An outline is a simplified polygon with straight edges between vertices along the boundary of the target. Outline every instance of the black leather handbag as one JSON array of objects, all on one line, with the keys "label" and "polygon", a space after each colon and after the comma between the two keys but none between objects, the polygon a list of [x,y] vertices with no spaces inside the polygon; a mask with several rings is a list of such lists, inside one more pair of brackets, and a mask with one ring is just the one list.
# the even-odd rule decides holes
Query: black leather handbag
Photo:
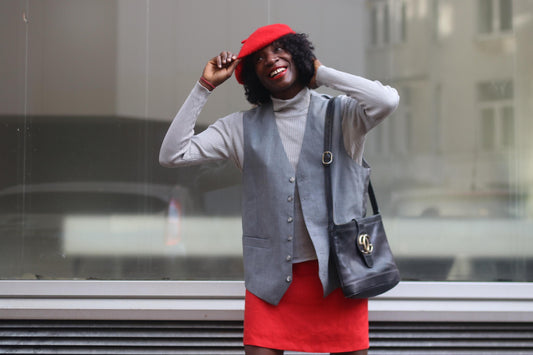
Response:
[{"label": "black leather handbag", "polygon": [[322,162],[325,168],[325,182],[328,218],[328,228],[331,256],[335,264],[344,296],[348,298],[367,298],[379,295],[391,289],[399,283],[400,275],[388,242],[371,182],[369,182],[368,191],[369,199],[372,205],[373,215],[366,217],[354,217],[352,221],[339,225],[334,223],[333,214],[333,200],[331,184],[331,166],[334,162],[332,150],[332,142],[334,98],[329,100],[327,108],[324,136],[324,152],[322,158]]}]

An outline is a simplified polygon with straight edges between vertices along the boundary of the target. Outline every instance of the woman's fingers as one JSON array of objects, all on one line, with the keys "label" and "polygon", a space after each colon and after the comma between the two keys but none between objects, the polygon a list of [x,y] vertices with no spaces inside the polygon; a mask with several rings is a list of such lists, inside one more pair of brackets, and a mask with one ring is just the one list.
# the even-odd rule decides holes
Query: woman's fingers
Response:
[{"label": "woman's fingers", "polygon": [[217,59],[217,64],[218,68],[228,67],[231,63],[237,59],[237,56],[231,52],[227,51],[223,51],[216,57]]},{"label": "woman's fingers", "polygon": [[206,66],[203,73],[203,77],[211,83],[216,87],[229,78],[233,73],[237,65],[240,60],[237,59],[237,55],[229,51],[223,51],[217,56],[211,59]]}]

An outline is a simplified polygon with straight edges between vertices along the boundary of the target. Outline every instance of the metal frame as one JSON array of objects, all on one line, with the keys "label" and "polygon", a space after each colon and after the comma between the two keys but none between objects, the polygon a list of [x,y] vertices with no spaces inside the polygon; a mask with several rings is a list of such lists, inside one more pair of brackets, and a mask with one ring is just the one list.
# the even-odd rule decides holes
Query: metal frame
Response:
[{"label": "metal frame", "polygon": [[[0,281],[0,319],[64,319],[109,320],[243,320],[245,290],[243,281],[88,281],[66,280],[57,281],[31,280]],[[533,283],[486,283],[464,282],[401,282],[397,287],[387,293],[369,301],[369,316],[371,321],[434,322],[533,322]]]}]

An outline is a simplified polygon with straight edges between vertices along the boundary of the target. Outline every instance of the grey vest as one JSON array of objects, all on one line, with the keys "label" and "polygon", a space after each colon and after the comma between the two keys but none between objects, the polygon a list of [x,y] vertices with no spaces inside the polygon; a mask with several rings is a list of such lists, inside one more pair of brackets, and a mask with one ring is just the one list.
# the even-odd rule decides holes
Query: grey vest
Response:
[{"label": "grey vest", "polygon": [[[285,153],[277,127],[271,103],[262,105],[244,113],[243,121],[244,133],[243,194],[243,246],[245,282],[246,289],[266,302],[277,305],[292,281],[292,253],[294,230],[294,204],[295,184],[297,184],[305,223],[317,254],[319,265],[319,276],[326,296],[339,286],[337,275],[331,260],[327,230],[327,217],[324,187],[324,169],[321,162],[325,113],[328,100],[312,91],[302,147],[296,172],[291,165]],[[332,166],[332,176],[335,223],[344,223],[365,213],[365,194],[371,169],[362,166],[351,159],[344,148],[341,125],[341,107],[336,106],[333,135],[333,151],[335,162]]]}]

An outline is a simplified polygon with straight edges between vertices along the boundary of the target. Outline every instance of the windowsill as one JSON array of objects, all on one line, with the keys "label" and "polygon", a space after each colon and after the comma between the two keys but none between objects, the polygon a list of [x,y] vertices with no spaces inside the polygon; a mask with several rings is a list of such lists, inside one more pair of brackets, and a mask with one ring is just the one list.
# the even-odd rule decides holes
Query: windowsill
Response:
[{"label": "windowsill", "polygon": [[[0,281],[0,319],[42,319],[143,320],[242,320],[244,309],[244,285],[241,281],[46,281]],[[487,283],[465,282],[402,282],[394,290],[369,301],[370,321],[407,321],[494,322],[533,322],[533,283]]]},{"label": "windowsill", "polygon": [[515,34],[514,31],[510,30],[510,31],[495,32],[487,33],[478,33],[475,35],[475,39],[479,41],[487,41],[502,40],[513,39]]}]

